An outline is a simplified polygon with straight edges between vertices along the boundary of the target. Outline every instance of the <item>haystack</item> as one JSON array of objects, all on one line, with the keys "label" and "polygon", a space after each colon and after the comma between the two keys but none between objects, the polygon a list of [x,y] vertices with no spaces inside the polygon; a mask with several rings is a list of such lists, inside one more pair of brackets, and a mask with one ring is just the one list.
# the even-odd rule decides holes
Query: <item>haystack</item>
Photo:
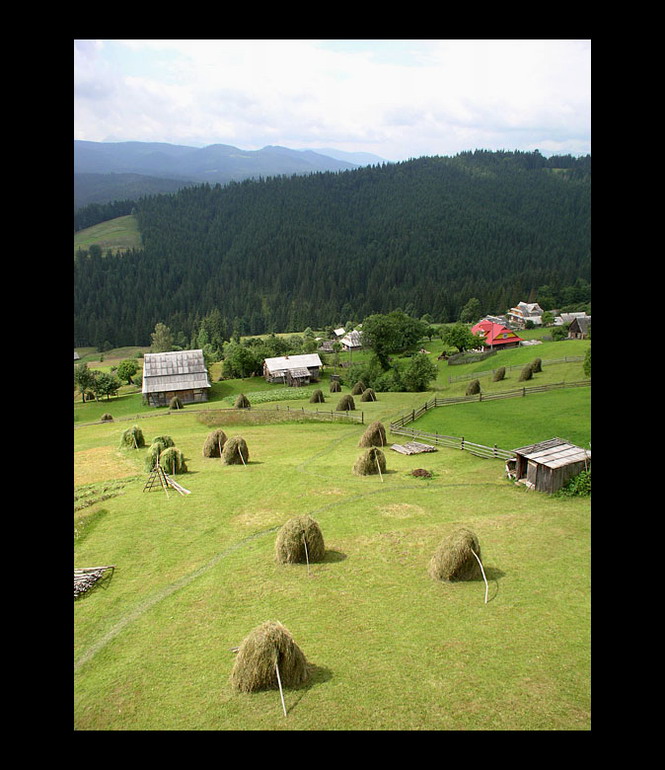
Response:
[{"label": "haystack", "polygon": [[165,435],[160,435],[152,438],[152,444],[159,443],[163,446],[164,449],[175,446],[175,442],[171,436]]},{"label": "haystack", "polygon": [[524,366],[518,378],[518,381],[527,381],[533,379],[533,367],[532,362]]},{"label": "haystack", "polygon": [[105,422],[113,422],[113,416],[109,413],[105,413],[101,416],[100,421]]},{"label": "haystack", "polygon": [[362,392],[361,397],[361,402],[373,402],[377,400],[375,391],[371,388],[367,388]]},{"label": "haystack", "polygon": [[317,522],[310,516],[304,515],[289,519],[279,531],[275,543],[275,558],[281,564],[303,564],[310,562],[323,561],[326,554],[326,548],[321,530]]},{"label": "haystack", "polygon": [[504,380],[506,375],[506,368],[503,366],[495,370],[493,377],[493,382],[498,382]]},{"label": "haystack", "polygon": [[168,447],[159,454],[159,463],[166,473],[173,475],[187,472],[187,467],[185,462],[183,453],[175,447]]},{"label": "haystack", "polygon": [[466,396],[479,394],[481,390],[480,382],[478,379],[474,379],[474,380],[470,382],[466,390]]},{"label": "haystack", "polygon": [[248,399],[244,394],[239,394],[234,404],[234,408],[239,409],[247,409],[251,407],[250,401]]},{"label": "haystack", "polygon": [[249,454],[246,442],[243,437],[238,436],[228,439],[225,443],[222,452],[222,460],[227,465],[237,464],[242,465],[246,464],[249,460]]},{"label": "haystack", "polygon": [[371,447],[357,459],[353,467],[353,473],[357,475],[364,476],[376,474],[382,474],[386,472],[386,466],[385,453],[376,447]]},{"label": "haystack", "polygon": [[330,392],[333,393],[337,392],[341,392],[341,386],[338,380],[332,380],[330,383]]},{"label": "haystack", "polygon": [[357,381],[351,390],[351,395],[358,396],[356,395],[361,395],[365,389],[365,384],[361,381]]},{"label": "haystack", "polygon": [[179,410],[184,408],[182,400],[179,397],[175,396],[169,401],[169,409],[174,410]]},{"label": "haystack", "polygon": [[481,554],[478,538],[472,531],[466,528],[461,528],[447,537],[440,543],[430,561],[428,568],[428,573],[431,578],[447,582],[453,582],[478,579],[482,579],[482,572],[473,552],[481,559]]},{"label": "haystack", "polygon": [[222,457],[222,449],[227,441],[227,437],[225,433],[222,429],[216,429],[208,435],[204,443],[202,453],[205,458]]},{"label": "haystack", "polygon": [[368,426],[361,438],[359,442],[359,447],[370,447],[375,446],[382,447],[387,445],[385,426],[379,421],[375,421]]},{"label": "haystack", "polygon": [[282,687],[298,687],[308,679],[308,670],[306,658],[296,643],[287,628],[277,621],[267,621],[253,630],[240,645],[230,679],[233,688],[241,692],[253,692],[262,690],[277,689],[279,685],[276,668],[277,664]]},{"label": "haystack", "polygon": [[122,433],[121,438],[120,447],[123,448],[137,449],[145,446],[145,441],[142,430],[137,426],[135,425],[129,428]]},{"label": "haystack", "polygon": [[312,395],[309,400],[310,403],[321,403],[325,402],[325,398],[324,398],[322,390],[318,389],[312,393]]},{"label": "haystack", "polygon": [[350,394],[345,394],[339,401],[336,407],[336,411],[351,411],[355,410],[355,402],[353,398]]}]

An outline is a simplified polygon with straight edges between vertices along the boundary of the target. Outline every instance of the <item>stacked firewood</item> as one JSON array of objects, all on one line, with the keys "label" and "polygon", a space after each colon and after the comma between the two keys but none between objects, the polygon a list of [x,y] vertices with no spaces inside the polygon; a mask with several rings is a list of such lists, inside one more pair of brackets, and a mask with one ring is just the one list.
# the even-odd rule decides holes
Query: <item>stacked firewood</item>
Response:
[{"label": "stacked firewood", "polygon": [[91,588],[101,579],[106,571],[114,569],[114,564],[110,566],[106,566],[86,568],[74,569],[74,599]]}]

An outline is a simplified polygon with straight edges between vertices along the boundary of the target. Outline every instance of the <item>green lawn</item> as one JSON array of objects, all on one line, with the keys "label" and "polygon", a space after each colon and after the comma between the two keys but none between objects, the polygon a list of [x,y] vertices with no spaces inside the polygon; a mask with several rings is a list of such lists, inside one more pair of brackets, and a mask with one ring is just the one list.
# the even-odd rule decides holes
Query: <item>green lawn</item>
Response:
[{"label": "green lawn", "polygon": [[[91,503],[74,513],[81,534],[75,542],[75,566],[117,565],[112,581],[75,602],[75,729],[86,730],[590,730],[590,500],[552,497],[518,488],[504,479],[502,461],[483,460],[451,448],[409,458],[386,449],[388,472],[381,478],[353,476],[350,469],[361,451],[357,443],[368,421],[393,417],[421,404],[430,394],[379,394],[379,402],[363,405],[365,425],[309,422],[262,425],[226,424],[226,433],[245,437],[250,453],[248,466],[223,466],[219,459],[202,458],[201,447],[210,428],[186,410],[176,416],[157,409],[139,423],[148,442],[156,435],[170,434],[185,455],[189,471],[177,479],[191,494],[143,492],[145,450],[118,450],[120,433],[130,422],[81,426],[74,431],[75,489]],[[265,619],[285,623],[311,664],[311,679],[302,689],[285,691],[286,719],[276,691],[246,695],[235,694],[228,682],[235,655],[230,650]],[[447,585],[430,580],[426,564],[440,540],[460,525],[472,528],[478,536],[490,591],[485,605],[483,581]],[[292,516],[305,512],[317,518],[328,552],[322,564],[284,567],[275,563],[273,553],[277,529]],[[553,410],[539,439],[566,433],[560,411]],[[461,406],[469,426],[474,407],[500,408],[513,401]],[[433,471],[432,480],[415,479],[409,472],[420,466]],[[534,410],[535,397],[513,400]],[[247,391],[246,383],[218,383]],[[459,409],[446,407],[432,411],[451,414]],[[114,416],[122,399],[112,399]],[[495,419],[498,426],[515,415]]]}]

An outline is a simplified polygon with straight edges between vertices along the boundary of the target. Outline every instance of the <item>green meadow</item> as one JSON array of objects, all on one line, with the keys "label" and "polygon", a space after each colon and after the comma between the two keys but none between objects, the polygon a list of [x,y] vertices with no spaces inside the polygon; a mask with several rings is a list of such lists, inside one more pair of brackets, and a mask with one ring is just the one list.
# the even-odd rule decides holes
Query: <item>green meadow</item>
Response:
[{"label": "green meadow", "polygon": [[[388,422],[433,397],[462,394],[467,383],[450,383],[447,377],[530,361],[579,355],[590,344],[546,343],[535,348],[506,351],[479,364],[451,367],[439,361],[439,377],[427,393],[379,393],[377,402],[356,404],[364,422],[326,418],[313,412],[333,409],[339,396],[328,392],[328,371],[320,384],[327,402],[316,406],[304,398],[260,402],[246,412],[229,409],[228,399],[240,392],[259,394],[271,390],[261,378],[214,382],[212,400],[201,409],[188,406],[179,412],[143,407],[138,389],[127,386],[116,398],[83,404],[74,398],[74,562],[77,567],[115,565],[112,577],[74,602],[74,726],[76,730],[167,730],[171,731],[302,730],[388,731],[473,730],[569,731],[590,730],[590,499],[543,495],[507,481],[503,461],[482,459],[452,448],[408,457],[386,448],[387,473],[360,478],[350,471],[361,451],[358,441],[370,421]],[[434,408],[411,427],[465,436],[472,441],[508,448],[557,436],[588,443],[590,439],[590,388],[572,388],[503,401]],[[285,717],[277,690],[241,695],[229,683],[237,645],[266,619],[284,623],[307,658],[310,675],[305,685],[284,691]],[[431,580],[426,568],[440,540],[461,526],[478,535],[488,588],[482,580],[448,584]],[[304,513],[316,518],[326,542],[325,560],[307,565],[280,565],[273,558],[277,531],[289,519]],[[144,464],[152,437],[168,434],[185,456],[187,471],[175,479],[192,494],[143,489],[148,476]],[[234,467],[201,455],[205,437],[216,426],[247,440],[248,464]],[[580,362],[545,366],[533,383],[584,380]],[[119,448],[121,432],[135,423],[142,429],[147,447],[136,450]],[[435,361],[442,347],[436,341],[426,347]],[[513,370],[503,389],[514,388],[519,371]],[[415,468],[430,470],[431,479],[413,477]],[[104,411],[113,414],[113,423],[98,422]],[[403,440],[389,433],[389,444]]]}]

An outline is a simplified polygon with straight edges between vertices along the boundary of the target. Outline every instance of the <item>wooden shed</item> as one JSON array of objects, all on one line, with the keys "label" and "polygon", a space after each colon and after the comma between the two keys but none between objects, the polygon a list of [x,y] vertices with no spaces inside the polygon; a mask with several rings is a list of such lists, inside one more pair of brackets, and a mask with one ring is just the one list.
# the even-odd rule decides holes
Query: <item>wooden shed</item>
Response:
[{"label": "wooden shed", "polygon": [[552,494],[565,485],[567,481],[589,467],[591,462],[591,452],[558,438],[554,438],[549,440],[512,450],[515,455],[515,460],[510,462],[514,467],[510,474],[515,476],[517,482],[525,484],[529,488]]},{"label": "wooden shed", "polygon": [[266,380],[271,383],[283,383],[292,386],[296,386],[308,384],[312,381],[318,380],[322,363],[318,354],[304,354],[300,355],[285,356],[265,359],[263,365],[263,373]]},{"label": "wooden shed", "polygon": [[167,406],[173,397],[178,397],[183,403],[196,403],[208,401],[210,384],[202,350],[190,350],[148,354],[144,355],[143,385],[142,394],[150,406]]}]

